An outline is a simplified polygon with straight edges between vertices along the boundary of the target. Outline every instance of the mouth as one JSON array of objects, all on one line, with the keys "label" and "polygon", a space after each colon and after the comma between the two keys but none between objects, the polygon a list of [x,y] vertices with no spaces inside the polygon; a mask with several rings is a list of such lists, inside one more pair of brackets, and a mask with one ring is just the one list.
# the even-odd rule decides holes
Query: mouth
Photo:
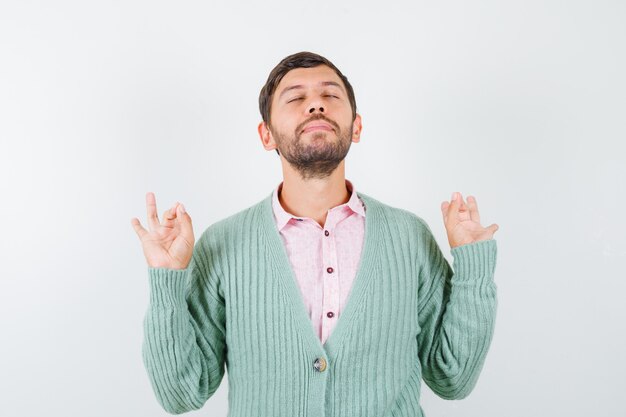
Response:
[{"label": "mouth", "polygon": [[334,131],[334,129],[328,124],[324,122],[313,122],[308,125],[302,130],[302,133],[306,133],[318,130]]}]

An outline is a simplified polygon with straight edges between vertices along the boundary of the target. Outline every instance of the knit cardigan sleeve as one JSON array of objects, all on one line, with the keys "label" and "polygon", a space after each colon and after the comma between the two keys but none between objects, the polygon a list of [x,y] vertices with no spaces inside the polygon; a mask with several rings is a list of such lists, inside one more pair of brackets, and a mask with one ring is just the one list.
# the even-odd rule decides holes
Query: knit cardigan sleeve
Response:
[{"label": "knit cardigan sleeve", "polygon": [[142,347],[143,360],[157,400],[166,411],[172,414],[178,414],[201,408],[217,389],[224,375],[224,364],[226,351],[225,332],[225,309],[224,300],[220,293],[214,269],[214,261],[206,239],[206,231],[194,246],[191,262],[186,269],[148,268],[149,274],[150,302],[144,321],[144,339]]},{"label": "knit cardigan sleeve", "polygon": [[474,388],[485,360],[494,331],[497,303],[496,285],[493,279],[496,260],[497,247],[494,239],[480,241],[455,247],[450,250],[454,260],[454,271],[444,257],[429,227],[421,219],[422,252],[419,277],[418,320],[421,330],[418,335],[419,357],[424,381],[439,397],[446,399],[461,399],[466,397]]}]

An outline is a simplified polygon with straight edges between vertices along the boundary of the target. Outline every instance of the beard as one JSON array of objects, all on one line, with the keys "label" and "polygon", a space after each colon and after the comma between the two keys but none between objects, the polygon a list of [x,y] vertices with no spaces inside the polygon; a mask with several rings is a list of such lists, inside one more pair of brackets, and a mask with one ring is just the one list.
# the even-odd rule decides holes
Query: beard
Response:
[{"label": "beard", "polygon": [[[342,129],[333,121],[320,114],[309,119],[297,127],[293,135],[284,134],[275,130],[274,135],[279,152],[300,175],[302,179],[322,179],[328,177],[346,157],[351,145],[351,126]],[[301,132],[304,125],[315,120],[322,120],[333,126],[335,132],[320,130],[307,133],[310,137],[307,144],[303,141]],[[334,137],[336,131],[336,141]]]}]

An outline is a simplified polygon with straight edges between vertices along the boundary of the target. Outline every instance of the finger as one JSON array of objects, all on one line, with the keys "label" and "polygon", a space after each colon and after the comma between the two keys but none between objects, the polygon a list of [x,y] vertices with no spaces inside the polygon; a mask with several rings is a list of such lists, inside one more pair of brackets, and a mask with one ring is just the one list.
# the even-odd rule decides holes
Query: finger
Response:
[{"label": "finger", "polygon": [[163,213],[163,218],[162,225],[168,227],[174,227],[175,223],[176,215],[175,208],[178,203],[176,203],[173,207],[167,210]]},{"label": "finger", "polygon": [[449,205],[446,217],[446,221],[453,221],[451,220],[457,221],[459,218],[459,212],[461,204],[461,198],[460,193],[456,192],[452,192],[452,198],[451,202]]},{"label": "finger", "polygon": [[499,227],[497,224],[493,224],[486,228],[492,233],[492,235],[499,229]]},{"label": "finger", "polygon": [[467,199],[467,204],[469,209],[470,215],[471,220],[476,222],[480,224],[480,218],[478,209],[477,202],[474,196],[468,196]]},{"label": "finger", "polygon": [[156,230],[160,224],[158,217],[156,203],[156,199],[154,193],[148,192],[146,195],[147,219],[150,230]]},{"label": "finger", "polygon": [[168,221],[176,218],[176,214],[174,211],[174,207],[173,207],[171,208],[170,208],[163,213],[163,219]]},{"label": "finger", "polygon": [[460,201],[459,206],[459,210],[460,212],[464,212],[468,210],[468,207],[461,193],[459,191],[458,196],[458,197]]},{"label": "finger", "polygon": [[192,244],[194,244],[193,228],[191,218],[189,214],[187,213],[185,208],[183,204],[177,204],[177,221],[180,225],[181,235],[186,240]]},{"label": "finger", "polygon": [[136,218],[132,218],[131,220],[131,224],[133,227],[139,238],[142,240],[144,235],[148,234],[148,231],[144,229],[141,225],[139,220]]},{"label": "finger", "polygon": [[446,218],[450,203],[446,201],[442,202],[440,207],[445,221]]}]

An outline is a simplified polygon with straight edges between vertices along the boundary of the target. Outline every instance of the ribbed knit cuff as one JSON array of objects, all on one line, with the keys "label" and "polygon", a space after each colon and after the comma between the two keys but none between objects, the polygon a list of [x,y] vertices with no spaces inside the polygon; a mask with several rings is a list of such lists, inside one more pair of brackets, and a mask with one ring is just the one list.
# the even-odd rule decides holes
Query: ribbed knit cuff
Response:
[{"label": "ribbed knit cuff", "polygon": [[454,281],[461,282],[470,280],[489,279],[493,278],[496,263],[497,247],[495,239],[489,239],[459,246],[451,249],[451,253],[454,258]]},{"label": "ribbed knit cuff", "polygon": [[151,305],[161,307],[178,308],[186,306],[185,291],[189,269],[180,269],[158,268],[148,267],[149,275],[150,301]]}]

